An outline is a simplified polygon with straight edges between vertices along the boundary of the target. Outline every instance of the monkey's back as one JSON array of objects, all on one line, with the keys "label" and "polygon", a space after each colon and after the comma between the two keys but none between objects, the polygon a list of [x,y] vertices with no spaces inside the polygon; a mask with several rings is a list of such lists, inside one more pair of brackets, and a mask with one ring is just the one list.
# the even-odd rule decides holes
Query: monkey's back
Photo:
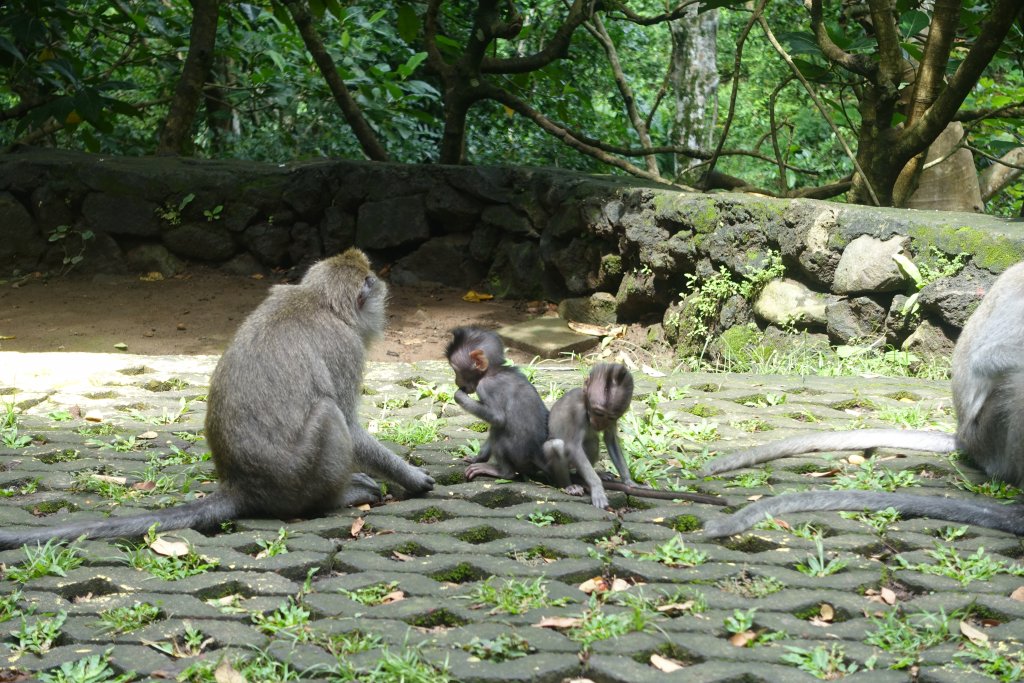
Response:
[{"label": "monkey's back", "polygon": [[490,432],[493,447],[503,451],[510,462],[516,463],[516,468],[522,475],[533,476],[539,471],[543,463],[543,445],[548,435],[548,410],[536,389],[517,368],[502,367],[494,378],[486,377],[481,380],[481,384],[487,383],[491,403],[505,407],[505,418],[499,425],[492,424]]},{"label": "monkey's back", "polygon": [[1024,486],[1024,422],[1021,418],[1021,407],[1024,403],[1024,263],[1018,263],[1000,275],[965,325],[952,356],[952,391],[958,422],[957,436],[960,448],[989,475],[1018,486]]},{"label": "monkey's back", "polygon": [[305,472],[296,460],[296,450],[306,439],[310,412],[325,400],[335,404],[345,416],[355,413],[355,400],[362,377],[363,347],[357,335],[343,322],[318,305],[301,285],[275,287],[270,296],[244,321],[218,363],[211,378],[205,430],[221,485],[227,490],[240,489],[264,499],[260,504],[269,509],[280,503],[292,508],[295,496],[314,498],[318,480],[315,472]]}]

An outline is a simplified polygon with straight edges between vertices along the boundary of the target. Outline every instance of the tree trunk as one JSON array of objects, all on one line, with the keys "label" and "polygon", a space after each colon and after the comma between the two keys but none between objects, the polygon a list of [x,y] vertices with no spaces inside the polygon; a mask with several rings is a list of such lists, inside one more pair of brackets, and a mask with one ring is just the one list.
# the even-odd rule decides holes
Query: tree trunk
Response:
[{"label": "tree trunk", "polygon": [[204,84],[213,61],[219,11],[219,0],[190,0],[193,10],[188,53],[170,105],[168,114],[158,141],[157,153],[169,155],[189,153],[192,144],[192,130]]},{"label": "tree trunk", "polygon": [[[994,163],[981,173],[980,179],[981,193],[982,200],[987,202],[1022,175],[1022,169],[998,163]],[[1001,157],[1001,161],[1017,166],[1024,166],[1024,147],[1017,147]]]},{"label": "tree trunk", "polygon": [[[684,17],[670,22],[672,41],[671,67],[669,75],[675,103],[672,138],[676,145],[708,152],[712,151],[714,144],[714,130],[717,114],[717,91],[719,83],[716,59],[716,41],[718,21],[718,11],[714,9],[698,14],[697,5],[692,5]],[[696,163],[697,159],[674,155],[675,175],[679,176]]]},{"label": "tree trunk", "polygon": [[[963,126],[958,121],[950,124],[929,148],[923,164],[924,169],[919,176],[916,189],[906,202],[906,208],[980,212],[984,210],[977,173],[972,153],[968,149],[962,148],[953,151],[959,144],[964,134]],[[938,159],[944,159],[933,167],[927,165]]]}]

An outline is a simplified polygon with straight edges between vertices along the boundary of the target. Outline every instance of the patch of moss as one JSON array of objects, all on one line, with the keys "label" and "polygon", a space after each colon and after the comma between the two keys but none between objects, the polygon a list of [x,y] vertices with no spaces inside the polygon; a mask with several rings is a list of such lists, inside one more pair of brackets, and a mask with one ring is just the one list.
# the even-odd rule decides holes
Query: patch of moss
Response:
[{"label": "patch of moss", "polygon": [[415,615],[406,619],[406,623],[416,627],[427,629],[446,628],[454,628],[466,625],[469,621],[443,608],[439,608],[430,611],[425,614]]},{"label": "patch of moss", "polygon": [[678,532],[691,532],[701,528],[701,524],[700,519],[693,515],[687,514],[674,517],[667,521],[667,526]]},{"label": "patch of moss", "polygon": [[432,573],[430,577],[439,582],[459,584],[466,583],[472,581],[481,581],[486,579],[488,575],[484,572],[466,562],[461,562],[453,567]]},{"label": "patch of moss", "polygon": [[721,410],[709,405],[698,403],[686,410],[691,414],[700,417],[712,417],[721,413]]},{"label": "patch of moss", "polygon": [[509,535],[490,526],[484,525],[469,529],[454,535],[458,539],[474,545],[486,543],[503,538],[505,538]]},{"label": "patch of moss", "polygon": [[411,518],[415,522],[428,524],[448,520],[454,516],[435,506],[430,506],[414,514]]},{"label": "patch of moss", "polygon": [[908,232],[914,242],[915,251],[923,253],[933,246],[946,253],[952,254],[965,253],[971,254],[973,262],[980,267],[996,272],[1001,272],[1016,263],[1024,259],[1024,247],[1018,242],[1005,235],[965,225],[957,226],[926,224],[909,225]]}]

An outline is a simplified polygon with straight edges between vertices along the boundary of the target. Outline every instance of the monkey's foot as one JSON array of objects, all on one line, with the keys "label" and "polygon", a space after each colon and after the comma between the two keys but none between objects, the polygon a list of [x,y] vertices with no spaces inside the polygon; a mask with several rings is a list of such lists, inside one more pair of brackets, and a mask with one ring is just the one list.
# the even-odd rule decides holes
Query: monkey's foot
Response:
[{"label": "monkey's foot", "polygon": [[348,486],[342,494],[341,499],[341,507],[347,507],[380,503],[384,500],[380,488],[374,479],[365,473],[357,472],[351,476]]},{"label": "monkey's foot", "polygon": [[585,492],[585,488],[581,485],[576,484],[572,484],[562,489],[566,494],[574,496],[582,496]]},{"label": "monkey's foot", "polygon": [[479,476],[487,476],[502,479],[511,479],[515,478],[515,472],[509,471],[504,471],[500,470],[488,463],[474,463],[467,466],[465,473],[466,480],[471,480]]}]

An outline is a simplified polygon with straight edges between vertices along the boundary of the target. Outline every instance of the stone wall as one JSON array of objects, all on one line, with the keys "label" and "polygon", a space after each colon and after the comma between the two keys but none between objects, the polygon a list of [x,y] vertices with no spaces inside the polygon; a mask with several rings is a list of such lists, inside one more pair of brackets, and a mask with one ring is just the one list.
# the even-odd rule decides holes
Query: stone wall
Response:
[{"label": "stone wall", "polygon": [[205,262],[242,275],[273,267],[297,268],[354,244],[366,250],[381,264],[391,264],[390,278],[400,283],[435,282],[458,287],[480,287],[496,295],[556,300],[577,317],[624,322],[677,320],[688,275],[711,276],[723,266],[736,278],[768,264],[772,253],[782,254],[787,279],[772,283],[755,302],[728,301],[717,324],[722,329],[749,323],[795,323],[828,333],[834,343],[885,332],[895,344],[909,335],[900,312],[914,285],[891,258],[896,253],[917,261],[934,248],[945,254],[971,254],[963,274],[927,287],[918,298],[927,321],[951,339],[994,275],[1024,257],[1024,223],[971,214],[879,209],[805,200],[776,200],[746,195],[683,193],[632,179],[517,167],[416,166],[347,161],[318,161],[280,165],[171,158],[118,158],[51,150],[28,150],[0,157],[0,272],[6,275],[37,270],[58,271],[74,263],[78,271],[162,271],[166,276],[184,268],[186,261]]}]

